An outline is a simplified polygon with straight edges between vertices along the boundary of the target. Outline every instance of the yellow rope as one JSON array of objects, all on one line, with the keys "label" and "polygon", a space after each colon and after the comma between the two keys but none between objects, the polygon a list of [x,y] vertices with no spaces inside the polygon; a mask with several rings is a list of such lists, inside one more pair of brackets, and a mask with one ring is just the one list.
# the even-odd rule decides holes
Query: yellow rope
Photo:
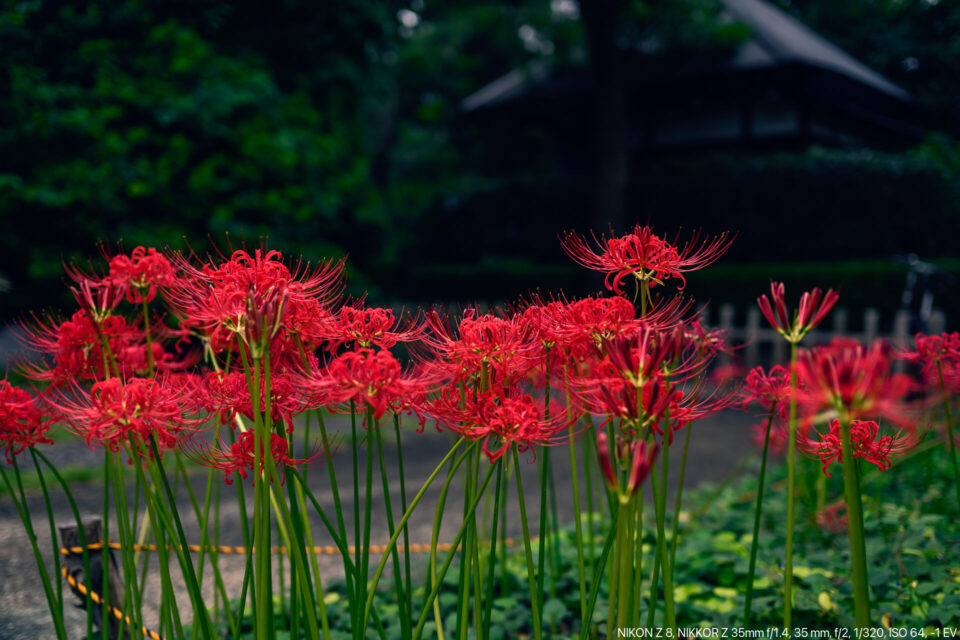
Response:
[{"label": "yellow rope", "polygon": [[[90,598],[96,604],[101,604],[101,598],[99,594],[89,589],[82,583],[76,580],[68,571],[66,567],[62,567],[62,573],[69,585],[77,590],[82,595]],[[132,629],[136,629],[133,621],[120,610],[111,605],[109,608],[112,615]],[[141,629],[142,635],[153,640],[165,640],[162,636],[144,626]],[[100,544],[98,548],[103,547]]]},{"label": "yellow rope", "polygon": [[[61,571],[70,586],[75,589],[83,596],[88,597],[96,604],[101,604],[101,597],[71,575],[65,566]],[[242,546],[221,546],[207,546],[206,551],[227,554],[247,554],[247,549]],[[120,610],[110,605],[111,614],[132,629],[136,628],[133,621]],[[321,555],[340,555],[340,548],[332,546],[315,546],[312,551]],[[84,546],[61,547],[60,551],[62,555],[81,555],[84,551]],[[410,544],[409,551],[415,553],[431,552],[431,544]],[[161,635],[143,626],[141,630],[143,636],[155,640],[166,640]],[[157,551],[158,547],[153,544],[133,544],[132,549],[136,551]],[[383,553],[387,551],[387,545],[371,545],[369,549],[371,553]],[[86,549],[92,551],[104,549],[104,542],[87,544]],[[441,543],[436,546],[437,551],[449,551],[453,545],[449,543]],[[284,547],[271,547],[271,554],[286,554],[288,550]],[[107,541],[107,548],[121,550],[122,546],[118,543]],[[188,545],[188,549],[193,552],[200,552],[205,548],[200,545]],[[514,546],[515,540],[508,537],[505,541],[507,546]],[[348,546],[349,553],[354,554],[357,549],[353,546]],[[397,552],[404,551],[404,545],[396,545]],[[168,546],[167,550],[174,550],[174,546]]]},{"label": "yellow rope", "polygon": [[[227,554],[247,554],[247,548],[242,546],[209,546],[205,548],[200,545],[188,545],[188,550],[197,553],[203,551]],[[319,555],[340,555],[341,551],[337,546],[313,546],[313,552]],[[84,549],[81,545],[71,547],[61,547],[60,551],[62,555],[81,555]],[[428,544],[410,544],[409,551],[413,553],[425,553],[430,552],[432,546]],[[153,544],[135,544],[130,547],[136,551],[157,551],[158,547]],[[371,553],[383,553],[387,551],[387,545],[371,545],[369,549]],[[271,547],[271,554],[286,554],[288,550],[284,547]],[[436,547],[437,551],[449,551],[453,546],[448,543],[440,543]],[[87,545],[87,550],[100,550],[105,545],[101,542]],[[107,545],[109,549],[120,550],[124,548],[118,543],[108,541]],[[506,538],[506,546],[514,546],[515,542],[512,538]],[[349,546],[347,551],[351,554],[355,554],[356,550],[355,546]],[[396,548],[399,553],[405,550],[404,546],[398,544]],[[176,550],[174,546],[168,545],[167,550]]]}]

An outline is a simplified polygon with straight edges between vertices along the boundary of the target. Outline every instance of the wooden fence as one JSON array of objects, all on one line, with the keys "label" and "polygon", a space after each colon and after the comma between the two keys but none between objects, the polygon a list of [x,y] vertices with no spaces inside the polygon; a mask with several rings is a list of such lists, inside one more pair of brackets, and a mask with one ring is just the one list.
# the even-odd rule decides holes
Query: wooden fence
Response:
[{"label": "wooden fence", "polygon": [[[755,305],[739,315],[731,304],[722,304],[711,314],[709,306],[702,313],[705,326],[716,327],[726,332],[728,342],[736,348],[735,352],[746,367],[751,368],[759,365],[782,364],[788,360],[788,343],[769,324]],[[914,344],[910,313],[902,310],[895,313],[890,323],[881,323],[881,315],[876,309],[865,309],[857,331],[850,331],[850,315],[844,308],[836,308],[820,326],[808,333],[801,344],[807,346],[830,341],[834,336],[848,336],[866,343],[879,338],[886,338],[898,349],[910,349]],[[944,313],[934,310],[925,333],[938,334],[946,331],[946,321]]]}]

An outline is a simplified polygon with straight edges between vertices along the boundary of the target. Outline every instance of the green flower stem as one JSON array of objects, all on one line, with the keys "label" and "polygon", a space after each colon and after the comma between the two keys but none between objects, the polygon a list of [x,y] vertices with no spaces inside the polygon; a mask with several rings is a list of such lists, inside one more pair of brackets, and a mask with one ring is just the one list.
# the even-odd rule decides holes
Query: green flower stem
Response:
[{"label": "green flower stem", "polygon": [[34,447],[30,447],[29,449],[41,488],[45,506],[51,538],[52,551],[52,555],[54,562],[54,570],[53,574],[56,585],[56,598],[60,617],[63,618],[63,593],[62,582],[59,578],[61,574],[60,547],[58,540],[53,511],[49,493],[47,487]]},{"label": "green flower stem", "polygon": [[787,527],[785,545],[784,594],[784,607],[783,628],[792,630],[793,571],[793,543],[795,512],[796,441],[797,415],[796,391],[797,387],[797,375],[796,370],[798,342],[790,341],[791,389],[789,411],[787,466],[788,471],[787,484]]},{"label": "green flower stem", "polygon": [[[406,640],[411,630],[411,623],[409,619],[409,614],[406,609],[406,597],[404,591],[403,576],[398,552],[395,546],[390,554],[393,560],[393,566],[394,580],[401,628],[404,640]],[[383,450],[382,435],[378,427],[375,431],[376,443],[382,482],[388,529],[390,536],[394,536],[395,530],[392,505],[392,501]]]},{"label": "green flower stem", "polygon": [[[447,571],[457,553],[457,549],[467,530],[475,516],[477,506],[485,490],[493,476],[497,464],[502,464],[502,459],[490,467],[471,504],[467,518],[461,527],[451,544],[452,546],[439,572],[437,580],[433,581],[432,588],[425,601],[421,610],[417,626],[414,631],[413,640],[420,640],[429,610],[435,601]],[[528,562],[532,567],[532,557],[528,552]],[[463,455],[465,456],[470,452],[469,448]],[[384,563],[381,561],[381,570]],[[414,506],[412,502],[411,508]]]},{"label": "green flower stem", "polygon": [[693,423],[688,423],[685,428],[686,430],[681,460],[681,466],[678,483],[677,493],[673,515],[670,554],[670,563],[671,571],[675,570],[675,562],[676,552],[678,545],[680,512],[681,510],[687,458]]},{"label": "green flower stem", "polygon": [[[578,479],[578,469],[575,442],[575,432],[572,424],[569,429],[569,450],[571,469],[572,491],[575,521],[575,530],[577,558],[578,579],[580,602],[581,625],[589,624],[586,618],[587,604],[587,597],[583,542],[582,519]],[[590,546],[592,546],[592,529],[591,532]],[[585,463],[586,468],[590,465]]]},{"label": "green flower stem", "polygon": [[[408,619],[412,618],[413,613],[412,604],[412,585],[409,527],[403,527],[403,535],[405,580],[404,591],[406,598],[406,603]],[[401,500],[401,509],[404,513],[408,508],[404,468],[399,414],[395,413],[393,417],[396,440],[397,458]]]},{"label": "green flower stem", "polygon": [[[368,583],[370,559],[370,536],[372,513],[372,491],[373,449],[373,439],[370,429],[378,429],[380,425],[372,423],[372,410],[369,410],[367,419],[365,477],[363,532],[361,555],[362,562],[358,578],[361,582],[360,586],[362,590],[363,599],[365,600],[368,592]],[[375,592],[375,586],[369,588],[369,596],[373,596]],[[388,549],[384,554],[385,561],[390,554]]]},{"label": "green flower stem", "polygon": [[[101,633],[105,633],[109,627],[112,616],[110,610],[110,594],[108,574],[109,553],[105,547],[101,552],[101,605]],[[102,522],[103,529],[102,534],[104,546],[109,542],[109,507],[110,503],[109,496],[112,474],[111,454],[108,448],[104,448],[104,498]]]},{"label": "green flower stem", "polygon": [[[84,572],[84,584],[91,584],[90,554],[81,516],[75,500],[69,486],[56,468],[43,453],[35,448],[30,448],[31,453],[35,461],[39,457],[53,474],[60,485],[67,499],[77,525],[79,542],[82,549],[81,553]],[[92,636],[92,599],[85,597],[87,638]],[[55,551],[59,555],[59,548]]]},{"label": "green flower stem", "polygon": [[[460,437],[451,449],[426,480],[397,524],[397,528],[388,543],[385,551],[378,565],[370,584],[369,593],[365,602],[360,629],[359,638],[365,638],[367,625],[372,607],[377,585],[385,567],[390,551],[396,544],[400,532],[405,526],[410,517],[429,487],[442,469],[451,459],[464,441],[463,437]],[[473,443],[460,457],[456,466],[451,471],[451,475],[461,461],[470,454],[472,449],[477,443]],[[453,552],[456,552],[456,544],[454,544]]]},{"label": "green flower stem", "polygon": [[[469,606],[469,592],[470,584],[469,580],[471,567],[473,528],[468,526],[465,535],[464,543],[459,553],[460,563],[459,579],[457,591],[458,598],[456,619],[457,623],[456,638],[466,638],[468,623],[467,615]],[[472,522],[472,519],[468,520],[468,512],[475,490],[475,454],[467,458],[464,474],[464,486],[463,523]]]},{"label": "green flower stem", "polygon": [[841,423],[841,439],[845,496],[847,508],[848,530],[851,559],[851,571],[854,599],[854,615],[856,627],[860,629],[868,629],[870,624],[870,614],[866,559],[865,554],[862,507],[859,483],[848,421],[845,416]]},{"label": "green flower stem", "polygon": [[538,596],[536,592],[537,586],[537,581],[535,576],[525,498],[523,489],[522,474],[519,464],[519,454],[516,446],[513,446],[513,459],[516,470],[516,478],[525,553],[531,602],[534,636],[535,640],[542,640],[542,622]]},{"label": "green flower stem", "polygon": [[944,411],[947,430],[947,437],[950,447],[955,485],[957,496],[957,503],[959,509],[960,507],[960,464],[958,464],[958,460],[953,430],[953,425],[951,408],[942,371],[942,366],[939,358],[937,361],[937,369],[943,400]]},{"label": "green flower stem", "polygon": [[[549,541],[549,534],[547,514],[548,510],[548,498],[547,494],[549,482],[549,448],[543,448],[539,457],[540,490],[539,511],[539,523],[538,528],[539,538],[537,564],[537,585],[536,592],[538,600],[538,610],[543,611],[545,569],[544,568],[545,555]],[[544,421],[549,420],[550,380],[549,352],[544,357],[545,378],[544,391]]]},{"label": "green flower stem", "polygon": [[176,466],[183,479],[189,495],[194,512],[200,526],[201,536],[201,550],[198,556],[198,582],[201,588],[203,583],[203,574],[205,554],[209,548],[214,575],[215,593],[220,595],[224,601],[227,616],[227,620],[233,634],[237,635],[239,631],[230,609],[229,601],[217,560],[217,552],[215,548],[211,548],[208,524],[212,490],[213,470],[211,469],[208,473],[204,508],[201,510],[180,453],[176,450],[175,454]]},{"label": "green flower stem", "polygon": [[633,558],[634,552],[634,543],[633,539],[634,531],[634,500],[620,497],[617,517],[618,523],[617,527],[619,531],[616,542],[615,555],[619,569],[619,584],[617,590],[617,614],[615,627],[610,625],[611,630],[625,628],[630,625],[631,610],[633,602],[632,591],[634,576]]},{"label": "green flower stem", "polygon": [[[141,616],[142,604],[139,595],[137,577],[132,555],[133,530],[127,510],[128,506],[123,475],[123,466],[120,460],[119,452],[114,452],[114,469],[113,478],[115,498],[114,505],[117,518],[117,528],[121,546],[120,553],[124,576],[124,586],[125,592],[122,602],[124,615],[132,620],[134,624],[134,629],[142,629],[142,621]],[[132,460],[134,454],[128,452]]]},{"label": "green flower stem", "polygon": [[[616,517],[618,513],[614,512],[613,519],[610,524],[610,529],[607,536],[597,565],[591,580],[591,595],[588,603],[587,614],[587,618],[592,621],[593,614],[602,581],[602,577],[610,552],[614,545],[615,541],[617,526]],[[592,622],[581,626],[580,640],[586,640],[590,633],[592,626]],[[609,628],[607,632],[608,637],[612,636]]]},{"label": "green flower stem", "polygon": [[[162,516],[162,502],[156,494],[157,488],[156,475],[152,473],[154,484],[148,485],[144,477],[143,465],[134,466],[147,495],[145,500],[150,520],[155,524],[152,528],[157,549],[158,558],[160,567],[169,567],[169,553],[165,531],[173,529],[168,520]],[[171,579],[170,572],[166,570],[160,571],[162,595],[161,600],[161,625],[173,630],[177,637],[184,637]],[[140,443],[134,442],[134,449],[138,456],[143,452]]]},{"label": "green flower stem", "polygon": [[23,486],[20,471],[15,456],[13,460],[14,475],[19,495],[19,500],[2,464],[0,467],[0,475],[3,479],[4,483],[24,526],[40,573],[42,585],[49,607],[58,639],[67,640],[68,637],[64,626],[61,603],[58,601],[48,574],[45,562],[39,548]]},{"label": "green flower stem", "polygon": [[480,636],[481,640],[489,640],[490,634],[493,594],[495,578],[497,543],[497,528],[501,502],[499,498],[504,475],[503,465],[498,465],[497,476],[494,494],[494,502],[490,535],[490,546],[487,556],[487,566],[486,591],[483,599],[484,609]]},{"label": "green flower stem", "polygon": [[762,511],[762,503],[771,427],[776,410],[776,402],[774,402],[768,418],[765,431],[757,493],[757,498],[754,517],[753,531],[749,564],[746,596],[742,628],[750,629],[750,623],[754,586],[754,581],[757,555],[759,546],[758,542],[760,523]]},{"label": "green flower stem", "polygon": [[170,513],[179,542],[178,555],[186,584],[194,609],[194,625],[199,624],[206,638],[214,637],[213,627],[201,593],[198,585],[188,544],[176,505],[176,500],[166,476],[155,437],[151,436],[150,445],[153,456],[153,463],[149,465],[155,476],[155,481],[159,479],[171,509]]}]

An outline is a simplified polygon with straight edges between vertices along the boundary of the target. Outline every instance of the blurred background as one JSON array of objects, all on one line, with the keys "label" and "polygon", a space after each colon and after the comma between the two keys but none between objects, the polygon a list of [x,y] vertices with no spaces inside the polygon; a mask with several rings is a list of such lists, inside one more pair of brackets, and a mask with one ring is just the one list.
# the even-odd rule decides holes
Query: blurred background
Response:
[{"label": "blurred background", "polygon": [[951,326],[960,315],[958,233],[960,223],[960,4],[943,0],[536,0],[469,2],[455,0],[226,2],[217,0],[25,1],[0,3],[0,324],[21,317],[29,309],[69,307],[61,265],[98,257],[98,244],[128,250],[140,244],[206,250],[261,244],[312,260],[349,254],[351,289],[380,304],[486,301],[494,304],[538,288],[575,295],[598,289],[601,280],[575,266],[562,253],[556,236],[566,229],[622,232],[638,220],[670,238],[680,229],[738,233],[733,249],[720,263],[688,278],[692,296],[747,307],[775,277],[794,291],[817,284],[842,289],[841,304],[854,311],[873,306],[886,317],[898,308],[925,304],[943,309]]}]

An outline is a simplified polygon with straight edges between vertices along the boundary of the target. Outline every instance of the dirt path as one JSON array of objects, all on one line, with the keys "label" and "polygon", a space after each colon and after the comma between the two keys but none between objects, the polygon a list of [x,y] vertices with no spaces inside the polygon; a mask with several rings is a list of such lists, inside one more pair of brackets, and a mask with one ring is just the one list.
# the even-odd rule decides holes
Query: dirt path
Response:
[{"label": "dirt path", "polygon": [[[0,640],[31,640],[54,636],[37,568],[22,525],[8,496],[0,496],[0,585]],[[729,474],[753,447],[749,434],[750,416],[729,412],[694,425],[687,466],[687,488],[705,481],[719,481]],[[430,426],[422,435],[407,429],[402,438],[406,482],[409,496],[413,496],[449,449],[451,435],[436,433]],[[550,458],[557,489],[558,514],[562,522],[571,522],[573,517],[572,492],[568,450],[563,447],[552,450]],[[235,488],[223,484],[219,476],[214,479],[221,492],[220,543],[242,545]],[[429,542],[441,481],[430,488],[411,519],[410,542]],[[88,464],[98,468],[103,454],[89,451],[83,443],[59,443],[45,450],[59,464]],[[76,483],[71,487],[83,515],[102,514],[103,482]],[[40,492],[33,492],[27,497],[41,548],[47,551],[48,566],[52,567],[50,534]],[[455,536],[463,508],[462,491],[455,478],[448,500],[440,540],[450,540]],[[380,473],[374,473],[372,542],[383,543],[388,538]],[[345,502],[352,496],[351,448],[346,440],[332,458]],[[237,597],[243,578],[244,556],[222,556],[219,565],[230,597]],[[334,511],[327,470],[320,466],[309,473],[309,487],[331,518]],[[539,501],[534,464],[526,465],[520,459],[532,524],[537,522]],[[181,488],[177,497],[188,538],[200,542],[199,525],[186,491]],[[85,611],[68,606],[65,616],[72,639],[84,636]],[[342,568],[338,556],[321,557],[321,570],[326,581],[342,578]],[[153,557],[145,593],[145,601],[159,602],[159,574]],[[57,523],[73,522],[66,499],[54,490],[54,509]],[[388,478],[397,478],[396,447],[391,438],[385,442]],[[331,540],[318,516],[310,517],[316,545],[331,545]],[[682,438],[671,449],[671,481],[675,485],[679,473]],[[206,484],[206,474],[199,470],[190,473],[198,498],[202,502]],[[518,513],[507,514],[511,535],[520,536]],[[347,503],[345,510],[349,540],[353,540],[352,511]],[[204,587],[209,603],[213,601],[213,580],[206,579]],[[145,612],[147,626],[156,625],[157,609]],[[390,485],[395,504],[399,506],[399,481]],[[190,603],[181,587],[178,598],[186,610]],[[330,428],[346,433],[346,425],[341,423]],[[179,569],[172,560],[171,574],[179,576]],[[516,512],[515,489],[511,486],[512,504]],[[362,467],[365,459],[362,451],[358,455]]]}]

